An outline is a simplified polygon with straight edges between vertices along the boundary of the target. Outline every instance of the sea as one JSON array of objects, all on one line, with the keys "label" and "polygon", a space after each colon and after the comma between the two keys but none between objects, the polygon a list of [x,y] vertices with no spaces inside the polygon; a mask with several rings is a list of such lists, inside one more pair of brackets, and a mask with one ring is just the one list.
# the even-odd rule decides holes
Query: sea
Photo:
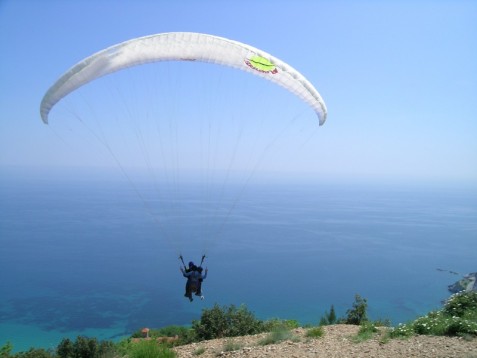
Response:
[{"label": "sea", "polygon": [[[157,328],[173,325],[190,326],[194,320],[199,320],[203,310],[215,306],[244,305],[260,319],[293,319],[304,325],[317,323],[333,304],[338,317],[344,317],[358,295],[367,299],[369,318],[388,320],[394,325],[414,319],[440,307],[449,294],[447,287],[466,273],[477,271],[477,190],[474,186],[352,182],[348,181],[287,181],[272,183],[247,183],[246,190],[239,189],[240,196],[231,200],[227,208],[213,211],[192,185],[179,199],[190,199],[181,209],[181,215],[158,224],[144,204],[144,198],[125,181],[113,181],[71,176],[60,180],[57,176],[11,175],[3,173],[0,177],[0,347],[9,341],[17,352],[34,347],[55,348],[62,339],[85,336],[117,341],[144,327]],[[203,288],[205,299],[191,302],[183,296],[185,279],[181,276],[179,254],[188,262],[200,263],[203,254],[208,272]],[[214,221],[216,230],[206,231],[198,223]]]}]

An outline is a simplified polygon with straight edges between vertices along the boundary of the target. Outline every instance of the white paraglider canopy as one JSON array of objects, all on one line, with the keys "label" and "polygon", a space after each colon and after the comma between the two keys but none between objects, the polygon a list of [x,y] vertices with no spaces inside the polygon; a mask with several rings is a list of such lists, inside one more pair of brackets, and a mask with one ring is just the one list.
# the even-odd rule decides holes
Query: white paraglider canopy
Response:
[{"label": "white paraglider canopy", "polygon": [[302,99],[312,107],[318,116],[320,125],[325,122],[327,114],[326,106],[319,93],[305,77],[288,64],[261,50],[239,42],[211,35],[198,33],[176,32],[153,35],[134,39],[110,47],[95,54],[85,59],[74,66],[61,77],[55,83],[46,93],[41,103],[40,113],[44,123],[48,123],[48,115],[53,106],[64,97],[81,86],[98,78],[125,68],[152,62],[165,61],[196,61],[213,63],[232,67],[255,74],[282,86]]}]

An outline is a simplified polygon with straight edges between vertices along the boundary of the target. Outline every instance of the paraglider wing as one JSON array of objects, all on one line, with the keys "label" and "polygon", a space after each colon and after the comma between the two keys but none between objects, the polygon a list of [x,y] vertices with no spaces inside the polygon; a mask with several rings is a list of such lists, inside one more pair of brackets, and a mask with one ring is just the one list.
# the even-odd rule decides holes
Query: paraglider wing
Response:
[{"label": "paraglider wing", "polygon": [[159,34],[133,39],[110,47],[95,54],[85,59],[74,66],[59,79],[47,92],[42,100],[40,111],[43,122],[48,124],[48,115],[53,106],[68,94],[85,84],[98,78],[125,68],[147,63],[162,61],[196,61],[213,63],[232,67],[252,73],[279,84],[302,99],[312,107],[318,116],[320,125],[325,122],[327,114],[326,106],[320,95],[310,82],[291,66],[263,51],[242,43],[211,35],[196,33],[176,32]]}]

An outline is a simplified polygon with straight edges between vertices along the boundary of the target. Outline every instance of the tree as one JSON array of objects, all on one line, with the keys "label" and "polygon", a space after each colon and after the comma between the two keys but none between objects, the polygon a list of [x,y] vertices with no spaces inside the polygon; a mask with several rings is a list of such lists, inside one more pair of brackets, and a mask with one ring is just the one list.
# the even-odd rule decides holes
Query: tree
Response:
[{"label": "tree", "polygon": [[355,296],[355,301],[351,309],[347,310],[347,315],[345,323],[350,324],[359,325],[363,322],[367,321],[367,300],[363,298],[357,293]]},{"label": "tree", "polygon": [[320,326],[325,325],[331,325],[336,323],[337,321],[337,319],[334,307],[332,304],[329,312],[325,311],[324,317],[323,315],[321,318],[319,324]]},{"label": "tree", "polygon": [[68,338],[64,338],[57,347],[57,353],[60,358],[72,358],[74,353],[72,341]]},{"label": "tree", "polygon": [[57,355],[61,358],[95,358],[100,357],[105,354],[113,350],[114,346],[113,342],[107,341],[102,341],[98,342],[97,338],[90,338],[82,336],[78,336],[74,342],[67,338],[63,339],[57,347]]}]

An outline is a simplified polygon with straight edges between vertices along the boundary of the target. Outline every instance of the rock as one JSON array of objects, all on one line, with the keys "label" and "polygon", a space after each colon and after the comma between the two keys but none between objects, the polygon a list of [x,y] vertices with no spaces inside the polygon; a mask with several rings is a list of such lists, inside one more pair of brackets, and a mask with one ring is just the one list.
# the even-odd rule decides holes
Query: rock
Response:
[{"label": "rock", "polygon": [[473,272],[475,273],[470,273],[466,275],[460,280],[451,285],[448,286],[448,290],[453,293],[457,293],[462,291],[466,291],[468,292],[473,291],[477,291],[477,272]]}]

